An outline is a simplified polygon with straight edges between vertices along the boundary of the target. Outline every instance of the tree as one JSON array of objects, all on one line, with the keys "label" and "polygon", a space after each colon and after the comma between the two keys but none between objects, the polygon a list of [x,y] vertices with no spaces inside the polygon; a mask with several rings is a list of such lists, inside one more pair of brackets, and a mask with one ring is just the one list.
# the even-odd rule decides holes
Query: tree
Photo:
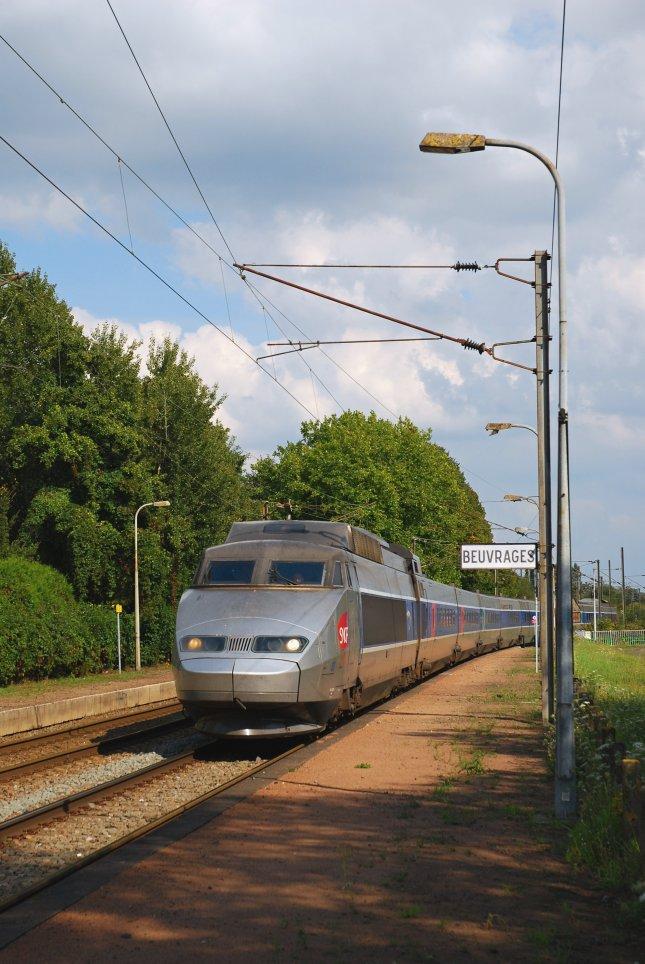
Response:
[{"label": "tree", "polygon": [[[189,581],[202,548],[223,538],[233,519],[244,517],[250,504],[242,471],[244,456],[216,415],[223,400],[215,387],[206,386],[194,369],[194,362],[171,340],[151,345],[142,376],[139,342],[131,341],[113,325],[103,324],[87,337],[46,277],[38,270],[0,290],[0,553],[16,552],[57,568],[69,581],[78,599],[95,603],[132,599],[133,513],[141,503],[170,498],[170,511],[141,515],[141,575],[143,619],[163,626],[169,645],[175,600]],[[0,244],[0,274],[14,273],[16,264],[8,250]]]},{"label": "tree", "polygon": [[[251,482],[256,498],[274,505],[290,498],[295,512],[304,517],[347,521],[375,532],[389,541],[412,547],[414,537],[420,537],[417,548],[427,574],[436,579],[474,588],[482,577],[477,574],[462,574],[459,567],[459,547],[462,542],[491,542],[491,531],[477,494],[468,484],[458,465],[442,447],[433,442],[430,430],[422,430],[403,417],[395,423],[380,419],[373,412],[368,415],[353,410],[318,422],[304,422],[301,427],[301,440],[278,447],[272,457],[260,459],[252,467]],[[503,577],[509,587],[513,578]]]}]

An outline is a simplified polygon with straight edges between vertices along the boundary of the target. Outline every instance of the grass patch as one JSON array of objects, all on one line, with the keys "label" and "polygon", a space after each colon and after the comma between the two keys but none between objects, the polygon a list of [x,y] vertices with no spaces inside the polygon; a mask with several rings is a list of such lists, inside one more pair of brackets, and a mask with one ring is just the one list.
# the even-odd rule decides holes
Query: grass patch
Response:
[{"label": "grass patch", "polygon": [[474,749],[469,757],[460,759],[459,770],[464,773],[470,776],[483,774],[485,772],[484,759],[484,755],[483,751],[479,749]]},{"label": "grass patch", "polygon": [[372,765],[369,763],[365,762],[361,762],[357,764],[356,763],[355,768],[360,769],[370,769]]},{"label": "grass patch", "polygon": [[585,689],[591,692],[595,703],[602,708],[616,729],[617,739],[625,742],[628,753],[637,757],[645,764],[645,744],[643,740],[645,732],[645,646],[611,646],[577,638],[575,644],[575,673],[583,682]]},{"label": "grass patch", "polygon": [[400,916],[405,919],[411,919],[418,918],[423,913],[422,908],[418,905],[414,904],[406,907],[401,908],[400,912]]},{"label": "grass patch", "polygon": [[622,808],[620,792],[607,779],[587,791],[583,799],[579,821],[571,831],[567,857],[572,864],[578,868],[585,867],[591,870],[603,886],[615,890],[626,888],[638,877],[640,858],[639,846],[635,838],[626,839],[622,825]]},{"label": "grass patch", "polygon": [[[621,789],[616,785],[608,768],[606,759],[591,726],[589,702],[577,700],[575,710],[577,767],[580,796],[579,818],[569,835],[567,858],[577,868],[585,868],[607,889],[627,894],[636,883],[641,872],[641,852],[636,838],[626,835],[623,826],[622,799]],[[616,738],[625,744],[627,755],[638,758],[645,766],[645,659],[645,646],[611,646],[577,638],[575,645],[575,673],[582,682],[582,689],[589,693],[595,705],[602,709],[616,731]],[[622,915],[642,924],[645,919],[645,905],[632,896],[620,906]]]},{"label": "grass patch", "polygon": [[436,788],[432,791],[432,795],[435,799],[443,802],[446,800],[454,784],[454,780],[451,778],[444,778]]},{"label": "grass patch", "polygon": [[158,675],[160,671],[170,670],[170,664],[163,664],[145,668],[138,672],[134,670],[125,670],[120,674],[116,670],[80,676],[68,676],[38,681],[29,681],[0,687],[0,700],[29,700],[42,695],[51,695],[52,700],[57,699],[57,693],[64,688],[76,688],[90,685],[99,687],[108,683],[140,680],[143,685],[148,677]]}]

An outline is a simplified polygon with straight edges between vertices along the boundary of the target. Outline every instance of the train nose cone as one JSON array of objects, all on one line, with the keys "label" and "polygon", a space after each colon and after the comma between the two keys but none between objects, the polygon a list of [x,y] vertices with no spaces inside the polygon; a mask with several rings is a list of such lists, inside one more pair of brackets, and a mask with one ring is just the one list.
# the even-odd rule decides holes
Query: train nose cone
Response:
[{"label": "train nose cone", "polygon": [[293,702],[297,701],[300,676],[300,670],[297,663],[281,659],[259,658],[237,658],[235,662],[233,673],[233,686],[234,698],[242,702],[275,701]]}]

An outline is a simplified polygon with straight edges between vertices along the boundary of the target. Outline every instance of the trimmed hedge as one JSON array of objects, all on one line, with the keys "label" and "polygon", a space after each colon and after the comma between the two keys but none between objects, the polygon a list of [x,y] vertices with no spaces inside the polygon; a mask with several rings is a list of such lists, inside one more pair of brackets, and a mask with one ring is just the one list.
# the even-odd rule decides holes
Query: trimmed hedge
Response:
[{"label": "trimmed hedge", "polygon": [[[71,588],[65,577],[52,568],[14,555],[0,560],[0,686],[17,682],[69,675],[81,675],[117,667],[116,616],[110,608],[76,601]],[[169,660],[174,632],[175,613],[169,606],[142,620],[142,663],[150,665]],[[134,665],[134,632],[132,615],[124,613],[121,619],[123,665]]]}]

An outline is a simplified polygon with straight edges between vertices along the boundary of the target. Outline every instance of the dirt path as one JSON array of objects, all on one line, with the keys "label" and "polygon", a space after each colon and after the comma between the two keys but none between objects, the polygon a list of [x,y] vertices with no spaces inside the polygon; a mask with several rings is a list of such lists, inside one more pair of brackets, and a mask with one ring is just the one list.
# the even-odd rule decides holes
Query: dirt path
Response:
[{"label": "dirt path", "polygon": [[45,955],[48,961],[175,961],[179,960],[404,962],[411,961],[636,961],[636,949],[616,945],[603,895],[572,873],[562,858],[563,832],[551,820],[551,787],[544,770],[536,684],[530,652],[511,650],[488,656],[443,674],[371,715],[364,726],[325,746],[304,764],[187,837],[155,853],[5,949],[3,960],[38,961]]}]

